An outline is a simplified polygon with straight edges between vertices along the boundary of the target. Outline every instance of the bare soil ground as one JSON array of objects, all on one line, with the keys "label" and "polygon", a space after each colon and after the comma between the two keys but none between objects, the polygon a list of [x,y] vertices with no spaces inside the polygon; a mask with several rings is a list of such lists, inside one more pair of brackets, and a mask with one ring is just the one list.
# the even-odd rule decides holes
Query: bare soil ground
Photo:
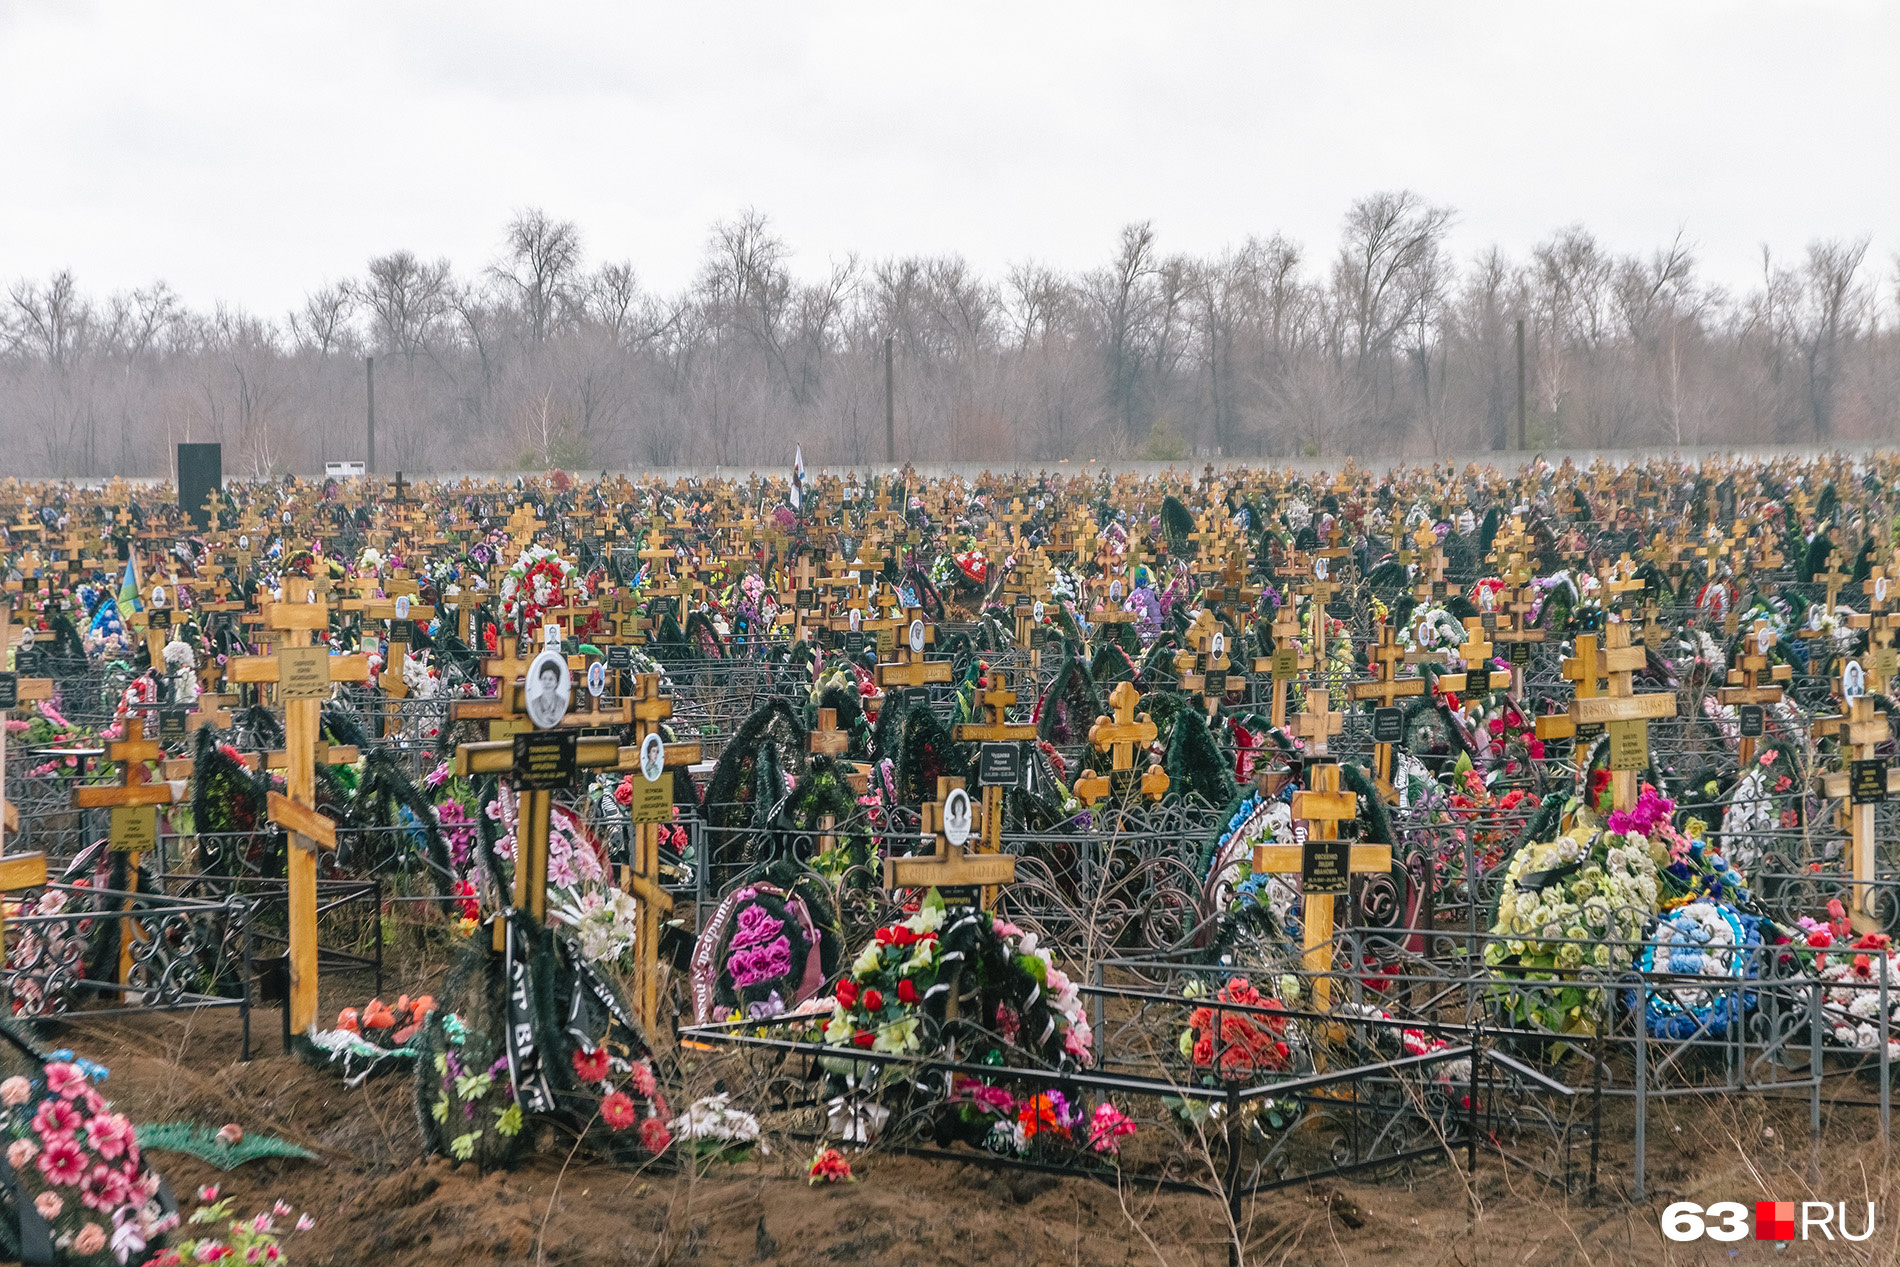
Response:
[{"label": "bare soil ground", "polygon": [[[254,1209],[280,1197],[317,1216],[317,1230],[292,1240],[295,1263],[451,1267],[473,1264],[927,1264],[939,1263],[1223,1265],[1232,1246],[1223,1205],[1210,1197],[880,1153],[853,1159],[860,1183],[812,1189],[803,1176],[808,1147],[793,1144],[703,1177],[609,1167],[578,1158],[543,1156],[513,1173],[487,1175],[421,1156],[408,1077],[398,1074],[355,1087],[277,1051],[274,1012],[258,1013],[258,1058],[241,1064],[234,1013],[70,1022],[43,1037],[112,1067],[107,1093],[137,1121],[235,1122],[291,1139],[321,1154],[321,1162],[259,1161],[225,1175],[191,1158],[162,1153],[155,1159],[182,1198],[204,1183],[219,1182]],[[1464,1174],[1462,1154],[1412,1166],[1378,1182],[1330,1181],[1261,1194],[1243,1207],[1244,1262],[1360,1264],[1888,1263],[1900,1261],[1900,1218],[1871,1110],[1830,1111],[1819,1150],[1809,1144],[1806,1102],[1676,1100],[1652,1117],[1648,1199],[1627,1203],[1627,1125],[1609,1124],[1598,1201],[1566,1196],[1482,1154],[1475,1179]],[[1868,1200],[1878,1202],[1877,1235],[1867,1243],[1672,1245],[1659,1235],[1659,1213],[1672,1200]]]}]

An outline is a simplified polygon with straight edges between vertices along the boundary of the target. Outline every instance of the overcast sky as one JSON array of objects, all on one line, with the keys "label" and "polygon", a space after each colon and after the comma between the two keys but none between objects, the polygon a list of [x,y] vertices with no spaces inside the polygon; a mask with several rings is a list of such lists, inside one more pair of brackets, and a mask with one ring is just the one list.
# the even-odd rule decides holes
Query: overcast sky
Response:
[{"label": "overcast sky", "polygon": [[840,256],[958,251],[989,273],[1026,258],[1075,269],[1103,262],[1122,223],[1152,218],[1164,249],[1203,253],[1276,229],[1329,255],[1348,201],[1372,190],[1408,187],[1456,209],[1459,255],[1494,241],[1519,254],[1560,226],[1582,222],[1619,250],[1649,250],[1685,230],[1710,277],[1743,288],[1759,274],[1761,246],[1796,254],[1813,237],[1872,235],[1883,275],[1900,247],[1900,3],[1531,3],[1077,4],[574,3],[101,3],[0,0],[0,282],[69,267],[96,292],[166,279],[196,306],[220,300],[278,314],[319,283],[360,272],[368,257],[402,247],[473,270],[493,257],[512,210],[533,204],[581,225],[591,260],[630,258],[647,284],[671,291],[692,277],[712,222],[750,205],[770,215],[807,275]]}]

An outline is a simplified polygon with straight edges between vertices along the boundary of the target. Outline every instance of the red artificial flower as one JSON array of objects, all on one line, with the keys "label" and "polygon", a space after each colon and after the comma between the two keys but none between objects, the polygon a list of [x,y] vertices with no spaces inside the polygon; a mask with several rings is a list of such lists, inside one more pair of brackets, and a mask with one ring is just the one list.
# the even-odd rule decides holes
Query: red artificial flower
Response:
[{"label": "red artificial flower", "polygon": [[615,1091],[601,1100],[600,1109],[602,1118],[612,1130],[617,1131],[625,1129],[633,1125],[638,1115],[633,1100],[622,1091]]},{"label": "red artificial flower", "polygon": [[897,995],[900,1003],[907,1005],[915,1005],[918,1001],[918,994],[914,982],[907,977],[899,981],[897,988]]},{"label": "red artificial flower", "polygon": [[873,1013],[880,1011],[883,1005],[883,998],[880,992],[874,988],[868,988],[863,992],[862,999],[863,1006],[866,1010]]},{"label": "red artificial flower", "polygon": [[584,1082],[600,1082],[607,1078],[609,1071],[609,1058],[604,1048],[597,1048],[590,1052],[577,1050],[573,1053],[572,1062],[577,1076]]},{"label": "red artificial flower", "polygon": [[854,1035],[853,1042],[857,1047],[869,1049],[875,1041],[875,1036],[872,1032],[864,1031]]},{"label": "red artificial flower", "polygon": [[852,1181],[853,1177],[848,1161],[834,1148],[827,1148],[818,1154],[814,1159],[809,1170],[809,1183],[814,1184],[821,1180],[831,1183]]},{"label": "red artificial flower", "polygon": [[649,1117],[640,1123],[640,1134],[643,1145],[651,1152],[657,1155],[664,1152],[670,1144],[671,1136],[664,1122],[658,1117]]},{"label": "red artificial flower", "polygon": [[849,981],[844,981],[838,985],[835,995],[837,1002],[847,1008],[854,1006],[857,1000],[858,990],[857,986]]}]

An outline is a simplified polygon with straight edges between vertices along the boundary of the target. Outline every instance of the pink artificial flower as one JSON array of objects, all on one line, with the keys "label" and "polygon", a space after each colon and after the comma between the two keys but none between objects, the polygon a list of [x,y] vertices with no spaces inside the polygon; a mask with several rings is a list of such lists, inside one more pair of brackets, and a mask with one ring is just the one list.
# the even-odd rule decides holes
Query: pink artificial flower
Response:
[{"label": "pink artificial flower", "polygon": [[294,1211],[292,1206],[280,1199],[273,1204],[272,1214],[278,1217],[289,1217]]},{"label": "pink artificial flower", "polygon": [[58,1195],[50,1191],[43,1191],[35,1197],[34,1203],[37,1210],[43,1218],[49,1221],[55,1219],[63,1212],[64,1202]]},{"label": "pink artificial flower", "polygon": [[74,1238],[73,1249],[82,1256],[96,1255],[107,1246],[107,1234],[101,1226],[95,1223],[87,1222]]},{"label": "pink artificial flower", "polygon": [[615,1091],[601,1101],[600,1109],[601,1115],[611,1129],[617,1131],[632,1125],[636,1116],[636,1110],[632,1100],[623,1091]]},{"label": "pink artificial flower", "polygon": [[8,1107],[16,1107],[25,1103],[31,1096],[31,1085],[25,1077],[15,1075],[0,1082],[0,1103]]},{"label": "pink artificial flower", "polygon": [[36,1145],[26,1139],[19,1139],[12,1142],[7,1148],[7,1161],[17,1171],[24,1167],[39,1151]]},{"label": "pink artificial flower", "polygon": [[201,1186],[196,1192],[197,1200],[201,1203],[214,1203],[218,1198],[220,1190],[218,1185]]},{"label": "pink artificial flower", "polygon": [[298,1231],[308,1231],[314,1228],[315,1222],[313,1218],[307,1213],[299,1216],[294,1227]]},{"label": "pink artificial flower", "polygon": [[77,1185],[85,1175],[86,1154],[69,1136],[50,1139],[36,1164],[49,1183],[60,1186]]},{"label": "pink artificial flower", "polygon": [[65,1062],[48,1063],[45,1070],[48,1092],[69,1100],[79,1095],[88,1084],[84,1074],[75,1065]]},{"label": "pink artificial flower", "polygon": [[126,1181],[120,1171],[102,1164],[95,1164],[81,1185],[82,1203],[89,1208],[101,1211],[111,1210],[124,1203],[128,1194]]},{"label": "pink artificial flower", "polygon": [[62,1100],[49,1099],[41,1101],[32,1123],[34,1129],[44,1138],[64,1137],[69,1139],[82,1123],[79,1111]]},{"label": "pink artificial flower", "polygon": [[86,1127],[89,1144],[100,1157],[108,1161],[121,1157],[135,1142],[134,1127],[122,1114],[113,1113],[91,1119]]}]

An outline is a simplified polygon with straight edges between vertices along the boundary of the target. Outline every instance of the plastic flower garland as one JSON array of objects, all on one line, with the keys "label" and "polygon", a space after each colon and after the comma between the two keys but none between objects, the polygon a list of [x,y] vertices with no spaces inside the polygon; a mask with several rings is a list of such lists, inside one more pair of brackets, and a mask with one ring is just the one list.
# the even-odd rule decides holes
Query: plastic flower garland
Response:
[{"label": "plastic flower garland", "polygon": [[1600,992],[1577,983],[1575,974],[1587,964],[1596,969],[1626,969],[1634,960],[1629,944],[1640,940],[1650,917],[1658,910],[1659,884],[1651,840],[1639,833],[1605,830],[1593,813],[1572,804],[1566,830],[1551,841],[1527,843],[1510,861],[1484,957],[1486,966],[1499,976],[1551,985],[1529,991],[1503,990],[1502,1000],[1513,1020],[1530,1022],[1559,1033],[1593,1033]]},{"label": "plastic flower garland", "polygon": [[[1204,1005],[1191,1011],[1188,1025],[1177,1041],[1181,1052],[1198,1069],[1217,1070],[1223,1076],[1285,1071],[1292,1066],[1293,1050],[1287,1039],[1299,1040],[1291,1018],[1244,1011],[1222,1011],[1216,1026],[1214,1005]],[[1244,977],[1234,977],[1221,986],[1214,1002],[1283,1013],[1286,1009],[1278,998],[1265,996]]]},{"label": "plastic flower garland", "polygon": [[761,882],[741,887],[722,900],[696,941],[692,960],[691,981],[694,1015],[699,1023],[739,1018],[760,1021],[784,1014],[819,994],[839,956],[838,938],[829,930],[834,918],[822,886],[806,878],[791,892],[777,884]]},{"label": "plastic flower garland", "polygon": [[1211,861],[1207,870],[1208,892],[1218,892],[1223,885],[1232,891],[1232,907],[1236,909],[1250,903],[1265,908],[1285,926],[1298,895],[1297,887],[1286,878],[1272,873],[1253,873],[1251,863],[1253,848],[1263,844],[1295,844],[1297,837],[1288,800],[1290,788],[1269,799],[1256,790],[1243,799],[1228,820],[1211,853]]},{"label": "plastic flower garland", "polygon": [[1886,934],[1867,934],[1851,944],[1847,952],[1818,956],[1819,978],[1823,984],[1822,1016],[1833,1040],[1840,1045],[1866,1051],[1875,1050],[1879,1045],[1880,981],[1886,979],[1888,995],[1888,1046],[1890,1058],[1900,1057],[1900,956],[1895,955]]},{"label": "plastic flower garland", "polygon": [[500,588],[504,631],[534,633],[540,628],[543,615],[548,608],[559,605],[561,595],[574,571],[574,566],[550,547],[531,544],[501,579]]},{"label": "plastic flower garland", "polygon": [[1686,1040],[1701,1031],[1718,1036],[1725,1032],[1730,1021],[1754,1007],[1754,993],[1726,988],[1726,983],[1759,975],[1757,956],[1750,951],[1761,946],[1760,921],[1725,904],[1696,900],[1661,916],[1652,935],[1654,944],[1644,946],[1636,966],[1643,972],[1712,979],[1711,984],[1659,983],[1644,990],[1644,1018],[1651,1036]]},{"label": "plastic flower garland", "polygon": [[1058,1065],[1092,1064],[1091,1031],[1075,985],[1054,964],[1050,952],[1037,946],[1037,938],[996,917],[966,905],[947,909],[939,892],[932,888],[915,915],[902,923],[878,929],[835,992],[832,1016],[823,1031],[823,1042],[833,1046],[888,1053],[918,1052],[936,1044],[954,978],[962,989],[974,984],[980,996],[982,1016],[969,1018],[1011,1046]]},{"label": "plastic flower garland", "polygon": [[33,1078],[17,1074],[0,1081],[0,1128],[18,1199],[30,1202],[47,1229],[59,1262],[94,1267],[123,1263],[175,1226],[177,1217],[164,1215],[159,1205],[160,1177],[143,1164],[133,1124],[101,1099],[85,1071],[75,1062],[51,1061]]}]

